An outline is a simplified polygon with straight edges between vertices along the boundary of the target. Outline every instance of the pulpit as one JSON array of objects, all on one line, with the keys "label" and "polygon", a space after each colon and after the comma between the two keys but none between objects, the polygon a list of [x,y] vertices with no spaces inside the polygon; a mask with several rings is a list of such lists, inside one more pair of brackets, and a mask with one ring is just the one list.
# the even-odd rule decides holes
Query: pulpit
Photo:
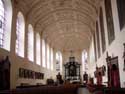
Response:
[{"label": "pulpit", "polygon": [[80,82],[80,64],[79,63],[75,61],[75,57],[69,57],[69,63],[68,61],[65,65],[64,63],[65,71],[65,80],[69,80],[71,82]]}]

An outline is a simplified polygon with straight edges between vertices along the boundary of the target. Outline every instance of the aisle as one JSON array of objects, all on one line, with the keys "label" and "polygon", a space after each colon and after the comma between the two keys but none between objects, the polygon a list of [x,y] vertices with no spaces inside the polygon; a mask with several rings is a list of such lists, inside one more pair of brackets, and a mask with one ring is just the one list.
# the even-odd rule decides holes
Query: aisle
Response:
[{"label": "aisle", "polygon": [[76,94],[93,94],[91,93],[85,88],[82,88],[82,87],[78,89],[78,93]]}]

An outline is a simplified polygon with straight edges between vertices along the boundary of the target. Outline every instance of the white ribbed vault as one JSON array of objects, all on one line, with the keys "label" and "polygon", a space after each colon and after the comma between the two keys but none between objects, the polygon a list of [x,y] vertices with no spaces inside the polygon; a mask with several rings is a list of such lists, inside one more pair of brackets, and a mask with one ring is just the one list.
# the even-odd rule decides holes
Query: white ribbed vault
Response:
[{"label": "white ribbed vault", "polygon": [[96,18],[98,14],[98,8],[101,0],[14,0],[18,7],[20,7],[20,9],[26,16],[26,20],[34,26],[34,31],[39,32],[40,32],[41,36],[53,47],[64,51],[75,50],[73,51],[80,50],[81,50],[89,47],[91,38],[93,33],[95,29],[95,26]]}]

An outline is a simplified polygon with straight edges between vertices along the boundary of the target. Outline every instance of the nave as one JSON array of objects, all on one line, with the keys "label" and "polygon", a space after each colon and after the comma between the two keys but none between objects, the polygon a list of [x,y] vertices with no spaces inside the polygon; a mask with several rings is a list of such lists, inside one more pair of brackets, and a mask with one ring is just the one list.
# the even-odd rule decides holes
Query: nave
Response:
[{"label": "nave", "polygon": [[0,93],[11,94],[48,94],[76,94],[80,93],[85,94],[89,93],[92,94],[125,94],[125,29],[125,0],[0,0]]}]

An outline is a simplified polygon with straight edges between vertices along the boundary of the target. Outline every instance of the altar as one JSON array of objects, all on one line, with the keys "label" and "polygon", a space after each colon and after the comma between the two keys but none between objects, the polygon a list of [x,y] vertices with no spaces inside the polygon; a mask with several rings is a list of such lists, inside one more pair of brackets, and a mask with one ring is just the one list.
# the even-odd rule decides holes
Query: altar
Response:
[{"label": "altar", "polygon": [[69,63],[68,61],[65,65],[64,63],[65,71],[65,80],[67,80],[71,82],[72,83],[76,82],[80,82],[80,67],[81,63],[80,65],[79,63],[75,61],[75,57],[69,57]]}]

